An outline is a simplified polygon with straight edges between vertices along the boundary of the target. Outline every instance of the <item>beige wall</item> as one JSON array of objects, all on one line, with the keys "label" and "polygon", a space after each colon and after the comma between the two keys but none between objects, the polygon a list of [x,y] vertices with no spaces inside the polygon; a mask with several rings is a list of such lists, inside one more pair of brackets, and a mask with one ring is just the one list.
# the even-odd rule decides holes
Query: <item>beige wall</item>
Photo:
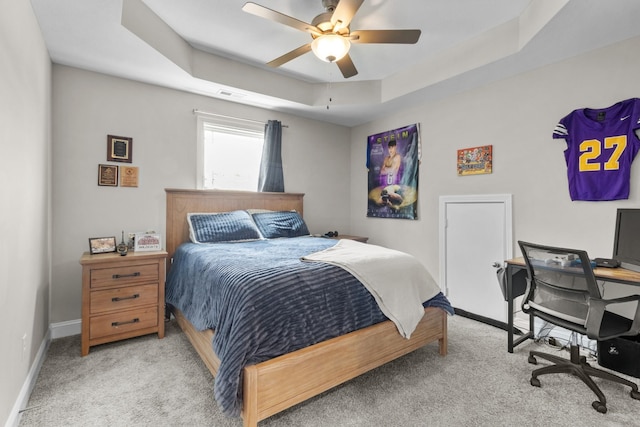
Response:
[{"label": "beige wall", "polygon": [[[53,207],[52,310],[51,323],[80,319],[81,309],[81,269],[78,261],[83,251],[88,251],[88,237],[115,236],[120,239],[121,232],[155,230],[165,235],[165,188],[196,188],[196,117],[193,113],[194,109],[243,118],[258,120],[279,119],[288,127],[283,129],[283,161],[286,191],[305,193],[305,216],[312,233],[347,229],[349,222],[348,204],[349,178],[349,129],[288,115],[112,77],[59,65],[53,65]],[[139,166],[140,180],[138,188],[102,187],[97,186],[98,163],[106,163],[107,134],[133,138],[133,166]]]},{"label": "beige wall", "polygon": [[[0,171],[0,197],[2,204],[0,211],[0,310],[3,320],[0,324],[0,340],[2,347],[0,354],[0,424],[4,424],[8,418],[24,383],[36,354],[46,334],[49,322],[50,240],[50,123],[51,63],[30,3],[26,1],[4,1],[0,13],[0,144],[3,162]],[[26,349],[23,353],[23,335]]]},{"label": "beige wall", "polygon": [[[373,242],[406,251],[418,256],[435,277],[439,277],[438,204],[440,195],[493,194],[509,193],[513,195],[514,254],[519,254],[515,242],[521,240],[586,249],[594,257],[610,257],[612,253],[616,207],[640,207],[640,160],[636,160],[632,172],[632,187],[629,200],[612,202],[572,202],[569,197],[563,151],[566,145],[563,141],[551,139],[552,132],[559,119],[575,109],[585,107],[605,107],[624,99],[640,96],[640,59],[636,53],[640,47],[640,39],[636,38],[568,60],[415,108],[396,112],[385,119],[354,128],[351,137],[351,152],[352,232],[370,236]],[[422,139],[422,163],[420,167],[419,221],[365,218],[367,180],[365,166],[366,136],[416,122],[421,123]],[[493,144],[493,174],[458,177],[456,171],[456,149]]]}]

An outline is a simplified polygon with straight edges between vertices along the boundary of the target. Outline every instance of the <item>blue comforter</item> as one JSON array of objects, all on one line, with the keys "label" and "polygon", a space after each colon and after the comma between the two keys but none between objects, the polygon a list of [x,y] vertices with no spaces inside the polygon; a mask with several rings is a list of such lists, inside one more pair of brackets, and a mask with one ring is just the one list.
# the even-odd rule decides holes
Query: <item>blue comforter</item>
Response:
[{"label": "blue comforter", "polygon": [[[368,291],[348,272],[338,267],[322,263],[304,263],[300,257],[336,245],[336,240],[308,237],[298,237],[235,243],[201,244],[185,243],[177,249],[166,283],[166,301],[180,310],[197,330],[214,329],[213,348],[221,363],[215,379],[214,391],[216,400],[225,414],[235,416],[239,415],[242,403],[241,377],[243,366],[261,362],[289,352],[387,320]],[[453,310],[444,296],[440,294],[423,305],[442,307],[452,314]]]}]

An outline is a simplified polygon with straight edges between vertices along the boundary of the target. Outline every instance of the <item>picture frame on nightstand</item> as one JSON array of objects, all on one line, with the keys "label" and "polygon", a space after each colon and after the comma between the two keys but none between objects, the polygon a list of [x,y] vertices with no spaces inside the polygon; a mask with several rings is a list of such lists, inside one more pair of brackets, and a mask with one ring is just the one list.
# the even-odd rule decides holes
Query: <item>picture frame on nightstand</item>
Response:
[{"label": "picture frame on nightstand", "polygon": [[106,253],[116,252],[117,245],[115,236],[111,237],[105,237],[89,238],[89,242],[90,252],[91,255],[97,254]]},{"label": "picture frame on nightstand", "polygon": [[134,244],[134,252],[157,251],[162,250],[161,235],[157,233],[151,232],[146,232],[142,233],[135,233]]}]

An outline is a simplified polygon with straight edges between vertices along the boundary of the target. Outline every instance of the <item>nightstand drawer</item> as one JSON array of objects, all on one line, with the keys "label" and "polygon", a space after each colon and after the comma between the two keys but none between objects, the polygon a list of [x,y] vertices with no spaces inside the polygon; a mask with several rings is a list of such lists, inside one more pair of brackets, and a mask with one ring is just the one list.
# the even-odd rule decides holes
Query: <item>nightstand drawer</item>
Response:
[{"label": "nightstand drawer", "polygon": [[156,306],[137,310],[132,310],[91,317],[90,322],[90,339],[94,339],[134,331],[139,329],[152,328],[158,324],[158,308]]},{"label": "nightstand drawer", "polygon": [[158,266],[160,265],[157,263],[130,265],[116,267],[97,269],[91,269],[91,289],[104,287],[142,283],[157,282],[159,275]]},{"label": "nightstand drawer", "polygon": [[148,284],[101,290],[91,292],[90,312],[93,314],[117,310],[125,310],[140,306],[157,304],[158,298],[158,284]]}]

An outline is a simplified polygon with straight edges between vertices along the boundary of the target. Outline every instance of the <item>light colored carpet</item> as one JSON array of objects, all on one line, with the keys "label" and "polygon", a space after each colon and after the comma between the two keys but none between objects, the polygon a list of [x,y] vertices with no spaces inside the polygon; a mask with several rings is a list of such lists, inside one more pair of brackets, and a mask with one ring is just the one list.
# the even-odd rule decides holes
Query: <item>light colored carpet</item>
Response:
[{"label": "light colored carpet", "polygon": [[[533,387],[528,383],[533,365],[527,363],[528,350],[542,346],[531,342],[518,346],[513,355],[506,352],[506,331],[459,316],[449,317],[449,355],[441,358],[434,343],[259,423],[259,427],[306,426],[490,426],[640,426],[640,401],[631,399],[628,388],[596,379],[608,400],[608,414],[599,414],[590,406],[596,396],[578,379],[564,373],[541,377],[542,388]],[[58,339],[52,343],[26,410],[22,414],[20,425],[25,426],[242,426],[241,420],[223,417],[212,398],[213,379],[174,321],[168,323],[166,337],[160,340],[154,335],[93,347],[88,357],[80,357],[80,336]],[[553,352],[552,348],[545,346],[544,351]]]}]

